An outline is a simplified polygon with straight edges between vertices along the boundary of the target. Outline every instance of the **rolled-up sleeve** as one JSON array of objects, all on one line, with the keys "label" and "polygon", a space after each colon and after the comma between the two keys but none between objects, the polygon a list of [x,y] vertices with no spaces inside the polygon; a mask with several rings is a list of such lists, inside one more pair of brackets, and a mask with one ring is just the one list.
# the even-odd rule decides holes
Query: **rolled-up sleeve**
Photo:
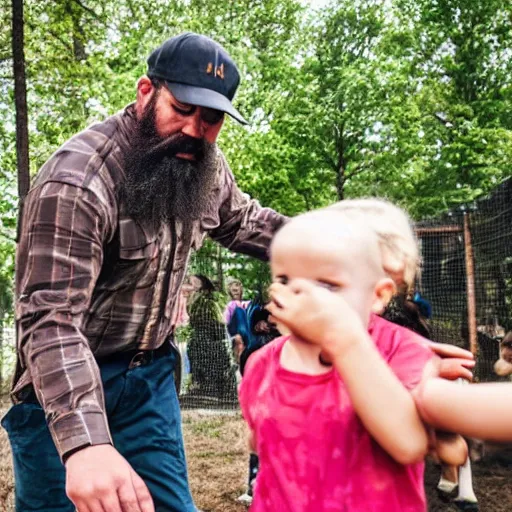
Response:
[{"label": "rolled-up sleeve", "polygon": [[104,403],[103,391],[99,371],[88,342],[81,330],[84,315],[88,309],[94,287],[102,265],[103,247],[110,225],[106,211],[93,193],[80,187],[54,182],[50,182],[32,190],[26,199],[17,257],[17,292],[16,313],[18,329],[19,352],[22,366],[28,370],[37,397],[45,412],[50,431],[60,456],[86,445],[111,443]]},{"label": "rolled-up sleeve", "polygon": [[221,176],[219,217],[220,225],[209,233],[212,238],[231,250],[252,256],[262,260],[268,260],[268,249],[274,234],[283,224],[287,218],[271,209],[262,207],[259,202],[242,193],[237,186],[233,175],[223,156],[221,162],[222,169]]}]

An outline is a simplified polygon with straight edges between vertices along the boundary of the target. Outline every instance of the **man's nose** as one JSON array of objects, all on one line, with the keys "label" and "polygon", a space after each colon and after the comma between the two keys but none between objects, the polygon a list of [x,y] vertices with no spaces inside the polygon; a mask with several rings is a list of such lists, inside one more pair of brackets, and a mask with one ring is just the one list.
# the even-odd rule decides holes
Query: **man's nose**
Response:
[{"label": "man's nose", "polygon": [[193,115],[186,118],[186,121],[182,129],[182,133],[196,139],[203,139],[205,130],[204,124],[201,118],[201,108],[197,107]]}]

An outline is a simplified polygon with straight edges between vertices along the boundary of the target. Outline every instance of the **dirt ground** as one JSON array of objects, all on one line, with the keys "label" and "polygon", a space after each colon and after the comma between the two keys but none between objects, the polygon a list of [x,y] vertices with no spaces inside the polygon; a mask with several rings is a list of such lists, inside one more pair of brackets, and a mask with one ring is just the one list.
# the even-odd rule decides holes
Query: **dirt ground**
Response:
[{"label": "dirt ground", "polygon": [[[244,491],[247,474],[248,453],[246,449],[243,423],[239,414],[226,413],[221,415],[202,412],[184,411],[183,416],[183,428],[187,451],[191,487],[197,506],[205,512],[242,512],[246,510],[245,506],[238,504],[235,499]],[[473,466],[475,490],[480,501],[480,512],[512,512],[512,486],[509,482],[512,478],[512,469],[495,464],[480,463]],[[13,485],[10,450],[4,431],[0,428],[0,511],[13,512]],[[432,464],[428,464],[425,480],[430,503],[429,512],[457,512],[457,508],[438,499],[435,488],[440,471]]]}]

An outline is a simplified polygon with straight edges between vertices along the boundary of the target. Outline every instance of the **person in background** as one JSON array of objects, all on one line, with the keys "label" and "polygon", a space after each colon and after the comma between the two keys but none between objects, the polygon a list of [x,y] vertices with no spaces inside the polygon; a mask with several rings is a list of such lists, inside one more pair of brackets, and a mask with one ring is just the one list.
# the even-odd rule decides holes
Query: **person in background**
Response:
[{"label": "person in background", "polygon": [[[251,337],[244,346],[240,359],[240,372],[243,378],[245,367],[248,360],[251,355],[280,335],[275,325],[269,320],[270,314],[267,310],[266,311],[261,292],[251,303],[247,309],[248,324],[250,325]],[[252,501],[254,486],[257,475],[259,464],[257,453],[253,452],[249,456],[249,462],[247,488],[246,492],[239,496],[237,500],[242,503],[249,505]]]},{"label": "person in background", "polygon": [[231,321],[236,309],[239,308],[245,310],[251,301],[243,299],[243,294],[244,290],[241,281],[237,279],[231,279],[227,285],[227,289],[230,300],[226,306],[224,312],[224,320],[227,326]]}]

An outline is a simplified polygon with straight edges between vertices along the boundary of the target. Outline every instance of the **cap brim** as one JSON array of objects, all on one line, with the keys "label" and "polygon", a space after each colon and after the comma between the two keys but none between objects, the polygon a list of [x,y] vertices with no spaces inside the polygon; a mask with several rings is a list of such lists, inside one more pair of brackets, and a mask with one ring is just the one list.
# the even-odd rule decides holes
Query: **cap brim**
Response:
[{"label": "cap brim", "polygon": [[228,99],[223,95],[213,90],[179,83],[166,81],[167,86],[175,98],[180,102],[223,111],[240,123],[246,125],[248,123],[234,107]]}]

